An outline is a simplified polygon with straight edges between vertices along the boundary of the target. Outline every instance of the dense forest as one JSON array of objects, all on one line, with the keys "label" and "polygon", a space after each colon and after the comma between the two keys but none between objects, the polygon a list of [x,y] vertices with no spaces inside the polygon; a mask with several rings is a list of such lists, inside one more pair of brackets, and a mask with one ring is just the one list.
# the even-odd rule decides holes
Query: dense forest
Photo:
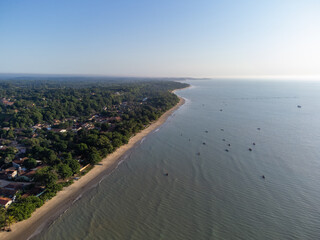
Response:
[{"label": "dense forest", "polygon": [[28,218],[35,209],[54,196],[60,190],[88,171],[95,164],[122,145],[127,143],[132,136],[143,129],[169,109],[178,103],[179,98],[170,91],[188,86],[184,83],[169,81],[132,81],[128,82],[92,81],[72,79],[67,81],[55,80],[0,80],[0,179],[13,182],[6,187],[0,189],[0,199],[13,200],[10,206],[0,210],[0,224],[3,229],[5,225]]}]

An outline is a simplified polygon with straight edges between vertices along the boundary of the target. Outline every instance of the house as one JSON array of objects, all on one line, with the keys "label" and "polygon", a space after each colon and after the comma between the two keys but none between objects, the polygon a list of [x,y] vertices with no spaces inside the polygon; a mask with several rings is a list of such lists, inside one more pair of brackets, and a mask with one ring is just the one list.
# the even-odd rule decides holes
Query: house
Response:
[{"label": "house", "polygon": [[76,131],[76,132],[81,130],[82,128],[83,127],[79,127],[77,128],[73,128],[72,131]]},{"label": "house", "polygon": [[6,173],[8,179],[10,179],[10,180],[15,178],[16,177],[18,173],[16,169],[14,167],[10,167],[10,168],[5,169],[5,173]]},{"label": "house", "polygon": [[30,180],[32,180],[34,176],[36,173],[36,171],[34,170],[30,170],[32,171],[26,172],[22,175],[21,176],[25,177]]},{"label": "house", "polygon": [[24,162],[24,161],[28,159],[28,157],[23,157],[25,158],[20,158],[13,161],[12,160],[13,167],[17,168],[21,167]]},{"label": "house", "polygon": [[0,197],[0,205],[5,208],[7,208],[12,202],[12,200],[10,198]]},{"label": "house", "polygon": [[61,121],[56,119],[54,119],[54,124],[52,125],[57,125],[61,123]]},{"label": "house", "polygon": [[21,167],[21,165],[17,163],[20,162],[18,163],[22,162],[18,160],[15,160],[13,161],[12,162],[13,167],[17,168]]},{"label": "house", "polygon": [[40,129],[44,126],[43,125],[39,123],[40,124],[37,124],[31,128],[35,129]]},{"label": "house", "polygon": [[54,128],[50,130],[54,131],[52,132],[63,133],[68,131],[65,129],[60,129]]},{"label": "house", "polygon": [[87,120],[91,121],[95,118],[97,117],[94,115],[92,116]]},{"label": "house", "polygon": [[18,174],[17,170],[10,170],[9,172],[8,170],[7,177],[8,175],[8,179],[14,179],[17,175]]},{"label": "house", "polygon": [[10,179],[10,180],[15,178],[17,176],[18,172],[14,167],[9,167],[11,168],[8,168],[4,170],[0,171],[0,179]]},{"label": "house", "polygon": [[46,166],[44,165],[40,166],[39,166],[33,169],[30,170],[32,171],[26,172],[22,175],[20,176],[24,176],[26,177],[30,180],[32,180],[34,176],[38,170],[43,168],[44,167]]},{"label": "house", "polygon": [[10,102],[10,99],[2,98],[1,101],[5,106],[11,106],[15,103],[14,102]]},{"label": "house", "polygon": [[110,121],[114,122],[112,121],[119,121],[117,122],[121,121],[121,117],[117,116],[118,117],[110,117],[105,120]]},{"label": "house", "polygon": [[82,126],[83,129],[89,129],[87,130],[94,129],[94,125],[90,123],[84,123]]},{"label": "house", "polygon": [[11,183],[1,188],[0,189],[0,195],[5,196],[3,197],[8,197],[14,200],[16,196],[17,193],[24,188],[24,186],[23,184]]}]

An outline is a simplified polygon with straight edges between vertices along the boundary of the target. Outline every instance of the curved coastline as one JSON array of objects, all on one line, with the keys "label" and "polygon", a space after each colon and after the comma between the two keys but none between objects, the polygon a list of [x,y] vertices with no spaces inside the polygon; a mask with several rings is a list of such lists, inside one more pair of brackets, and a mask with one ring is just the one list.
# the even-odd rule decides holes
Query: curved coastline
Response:
[{"label": "curved coastline", "polygon": [[87,191],[99,183],[105,176],[109,174],[115,169],[116,169],[125,153],[126,153],[135,146],[140,143],[141,140],[149,134],[153,132],[160,126],[178,109],[185,103],[185,99],[179,96],[180,102],[166,112],[156,121],[151,124],[146,128],[131,138],[127,144],[122,146],[105,158],[89,172],[71,185],[58,192],[57,195],[47,202],[41,207],[36,210],[29,219],[16,223],[11,228],[13,232],[0,232],[0,239],[15,240],[21,240],[30,239],[41,232],[44,229],[48,227],[60,216]]}]

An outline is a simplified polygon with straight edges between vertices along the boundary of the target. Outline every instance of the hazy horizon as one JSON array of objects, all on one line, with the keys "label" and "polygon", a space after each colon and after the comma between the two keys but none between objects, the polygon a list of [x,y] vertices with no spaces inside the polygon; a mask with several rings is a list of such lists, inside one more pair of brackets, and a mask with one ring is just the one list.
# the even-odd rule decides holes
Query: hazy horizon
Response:
[{"label": "hazy horizon", "polygon": [[14,77],[12,78],[19,77],[50,77],[54,78],[61,77],[77,77],[100,78],[134,78],[157,79],[211,79],[213,80],[224,79],[254,80],[260,80],[258,79],[267,80],[320,80],[320,75],[261,75],[225,76],[200,77],[180,76],[157,76],[131,75],[133,76],[125,75],[116,75],[98,74],[94,74],[60,73],[10,73],[0,72],[0,77]]},{"label": "hazy horizon", "polygon": [[300,77],[320,75],[320,33],[318,29],[320,24],[320,3],[314,0],[300,1],[296,0],[266,1],[243,0],[239,1],[190,1],[186,0],[153,2],[144,0],[136,1],[75,1],[77,0],[46,2],[35,0],[20,2],[4,0],[0,2],[0,72],[6,73],[41,74],[102,75],[125,77],[160,77],[229,78],[265,76],[296,76]]}]

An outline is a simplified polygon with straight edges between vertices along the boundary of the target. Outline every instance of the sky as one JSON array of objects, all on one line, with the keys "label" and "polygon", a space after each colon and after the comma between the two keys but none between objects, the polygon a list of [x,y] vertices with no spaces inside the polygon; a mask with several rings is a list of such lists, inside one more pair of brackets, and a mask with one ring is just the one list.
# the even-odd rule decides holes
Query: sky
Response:
[{"label": "sky", "polygon": [[26,0],[0,0],[0,73],[82,74],[117,76],[174,77],[295,76],[320,75],[320,0],[314,0],[112,0]]}]

